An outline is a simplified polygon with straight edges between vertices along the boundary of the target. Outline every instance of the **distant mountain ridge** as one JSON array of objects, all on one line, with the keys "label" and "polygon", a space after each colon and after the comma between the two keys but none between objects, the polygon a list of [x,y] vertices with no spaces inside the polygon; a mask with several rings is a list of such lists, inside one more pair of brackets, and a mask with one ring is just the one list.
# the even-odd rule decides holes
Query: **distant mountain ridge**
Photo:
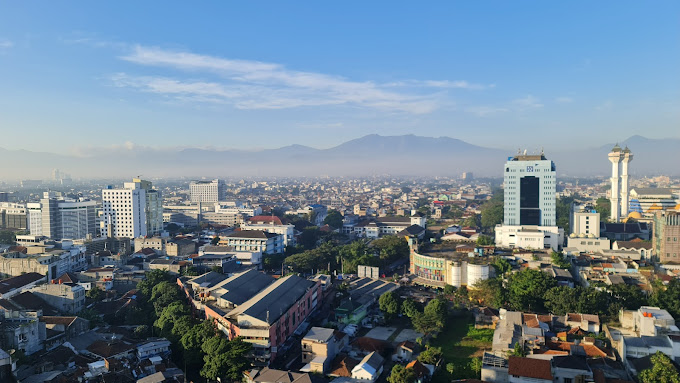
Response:
[{"label": "distant mountain ridge", "polygon": [[[4,164],[0,169],[0,180],[13,179],[49,179],[53,168],[57,168],[78,178],[116,178],[142,174],[148,177],[175,177],[179,176],[200,177],[257,176],[361,176],[385,174],[399,175],[456,176],[464,172],[474,172],[476,176],[502,177],[503,164],[513,152],[474,145],[452,137],[426,137],[414,135],[386,136],[371,134],[325,149],[318,149],[301,145],[290,145],[275,149],[251,150],[243,149],[219,150],[195,148],[176,149],[122,148],[97,150],[85,157],[80,157],[41,152],[0,149]],[[674,161],[680,151],[680,139],[650,139],[636,135],[618,144],[630,148],[635,156],[630,169],[631,175],[656,174],[680,175],[680,160]],[[608,175],[611,168],[606,156],[615,142],[597,147],[579,150],[547,152],[547,157],[556,163],[558,175],[581,176]]]}]

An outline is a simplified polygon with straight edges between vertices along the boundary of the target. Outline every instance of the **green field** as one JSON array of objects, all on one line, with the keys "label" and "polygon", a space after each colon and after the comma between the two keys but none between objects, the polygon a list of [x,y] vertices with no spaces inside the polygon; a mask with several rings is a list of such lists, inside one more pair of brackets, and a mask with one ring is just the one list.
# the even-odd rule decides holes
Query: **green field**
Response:
[{"label": "green field", "polygon": [[[469,366],[470,360],[475,357],[480,358],[485,350],[491,349],[494,329],[474,329],[474,320],[469,314],[464,316],[450,317],[447,322],[442,332],[430,342],[432,346],[441,347],[444,359],[441,367],[435,374],[432,381],[434,383],[447,383],[454,379],[475,378],[479,378],[479,375],[471,370]],[[449,363],[453,363],[455,366],[453,374],[448,373],[445,366]]]}]

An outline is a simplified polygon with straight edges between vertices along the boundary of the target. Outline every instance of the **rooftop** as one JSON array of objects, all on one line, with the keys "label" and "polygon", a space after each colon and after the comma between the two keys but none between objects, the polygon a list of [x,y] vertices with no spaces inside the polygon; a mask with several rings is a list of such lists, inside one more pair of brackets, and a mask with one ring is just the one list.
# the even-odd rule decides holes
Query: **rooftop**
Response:
[{"label": "rooftop", "polygon": [[318,327],[312,327],[306,335],[305,334],[304,340],[308,340],[318,342],[326,342],[333,337],[335,330],[330,328]]},{"label": "rooftop", "polygon": [[9,292],[13,290],[30,284],[41,280],[45,280],[45,275],[33,272],[28,273],[6,279],[0,280],[0,294],[4,294]]}]

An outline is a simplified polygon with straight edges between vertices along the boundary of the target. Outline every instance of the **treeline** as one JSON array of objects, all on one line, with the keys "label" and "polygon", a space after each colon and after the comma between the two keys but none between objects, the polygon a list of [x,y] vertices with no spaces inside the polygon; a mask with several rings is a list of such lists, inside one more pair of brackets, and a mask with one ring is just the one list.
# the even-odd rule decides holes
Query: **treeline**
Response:
[{"label": "treeline", "polygon": [[438,332],[442,330],[445,324],[448,312],[446,299],[443,295],[431,300],[423,307],[418,303],[411,299],[406,299],[402,301],[396,293],[392,292],[388,292],[380,296],[379,301],[379,307],[388,322],[401,313],[410,319],[414,328],[419,332],[426,334],[430,334]]},{"label": "treeline", "polygon": [[291,255],[285,258],[284,265],[296,272],[312,272],[325,271],[330,272],[334,271],[348,273],[356,273],[358,265],[375,266],[383,268],[398,260],[409,257],[409,249],[407,241],[403,237],[389,236],[371,241],[369,246],[365,240],[355,241],[345,245],[337,245],[330,241],[324,242],[320,246]]},{"label": "treeline", "polygon": [[611,285],[600,284],[596,286],[571,288],[566,286],[557,286],[556,280],[540,270],[526,269],[519,272],[508,274],[509,270],[500,272],[500,277],[481,281],[468,291],[470,298],[479,304],[495,308],[503,308],[518,311],[541,313],[552,313],[558,315],[570,313],[598,314],[604,321],[617,321],[620,309],[635,310],[644,305],[657,306],[667,310],[675,317],[680,317],[680,280],[674,279],[666,286],[656,282],[653,293],[648,296],[637,286],[623,284]]},{"label": "treeline", "polygon": [[197,381],[201,377],[209,380],[226,379],[233,381],[241,381],[243,372],[250,367],[248,356],[252,348],[251,344],[243,341],[239,338],[229,341],[222,332],[217,330],[213,322],[208,320],[199,320],[193,317],[184,293],[177,284],[173,282],[174,278],[166,270],[152,270],[146,274],[145,280],[138,284],[137,307],[131,313],[125,315],[127,321],[132,321],[139,325],[134,333],[140,337],[155,336],[168,338],[172,345],[172,357],[176,364],[182,368],[186,367],[185,372],[190,380]]}]

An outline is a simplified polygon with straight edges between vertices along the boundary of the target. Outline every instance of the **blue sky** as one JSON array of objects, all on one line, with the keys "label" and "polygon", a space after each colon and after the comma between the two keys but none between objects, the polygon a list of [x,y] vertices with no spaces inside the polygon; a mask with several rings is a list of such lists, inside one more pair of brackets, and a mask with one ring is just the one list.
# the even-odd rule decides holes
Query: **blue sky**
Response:
[{"label": "blue sky", "polygon": [[324,148],[367,134],[449,136],[483,146],[513,148],[523,146],[567,149],[619,141],[637,133],[652,138],[680,137],[680,2],[593,1],[560,2],[533,1],[357,2],[81,2],[0,2],[0,147],[67,153],[88,153],[103,147],[148,146],[159,147],[274,148],[295,143]]}]

